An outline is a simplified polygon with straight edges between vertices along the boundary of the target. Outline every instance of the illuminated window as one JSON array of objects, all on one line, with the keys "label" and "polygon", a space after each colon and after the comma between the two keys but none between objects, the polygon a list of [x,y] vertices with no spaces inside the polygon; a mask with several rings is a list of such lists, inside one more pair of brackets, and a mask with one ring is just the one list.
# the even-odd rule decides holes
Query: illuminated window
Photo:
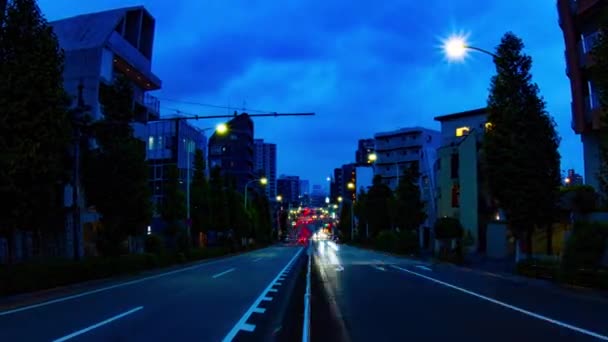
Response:
[{"label": "illuminated window", "polygon": [[153,150],[154,148],[154,138],[153,136],[149,136],[148,143],[148,150]]},{"label": "illuminated window", "polygon": [[488,131],[492,129],[493,125],[491,122],[486,122],[484,126],[486,131]]},{"label": "illuminated window", "polygon": [[459,137],[463,136],[468,135],[470,129],[468,128],[470,127],[463,126],[465,127],[460,127],[456,129],[456,136]]}]

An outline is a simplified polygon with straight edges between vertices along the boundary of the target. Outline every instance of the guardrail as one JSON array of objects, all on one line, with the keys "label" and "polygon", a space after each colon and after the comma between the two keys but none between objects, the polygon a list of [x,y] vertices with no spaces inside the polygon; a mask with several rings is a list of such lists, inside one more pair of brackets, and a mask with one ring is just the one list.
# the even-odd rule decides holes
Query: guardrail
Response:
[{"label": "guardrail", "polygon": [[310,291],[311,273],[311,266],[312,250],[311,252],[312,244],[312,240],[308,247],[308,260],[306,280],[306,289],[304,297],[304,318],[302,336],[302,342],[310,342],[310,318],[311,314],[310,309],[310,297],[311,289]]}]

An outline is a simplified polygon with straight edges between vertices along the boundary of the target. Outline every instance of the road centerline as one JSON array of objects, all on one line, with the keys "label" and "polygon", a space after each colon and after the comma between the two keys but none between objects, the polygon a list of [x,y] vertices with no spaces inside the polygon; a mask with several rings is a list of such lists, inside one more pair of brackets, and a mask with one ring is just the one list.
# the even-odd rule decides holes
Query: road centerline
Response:
[{"label": "road centerline", "polygon": [[227,270],[219,273],[212,276],[213,279],[214,277],[214,279],[222,276],[226,274],[234,271],[235,269],[236,268],[231,268]]},{"label": "road centerline", "polygon": [[53,342],[62,342],[73,338],[83,334],[87,332],[100,327],[107,324],[143,309],[143,306],[140,306],[120,314],[112,317],[100,322],[70,334],[57,339],[53,340]]},{"label": "road centerline", "polygon": [[477,293],[451,284],[404,268],[393,265],[391,267],[402,271],[425,279],[450,288],[464,293],[478,298],[523,314],[565,328],[590,336],[603,340],[608,341],[608,336],[602,335],[598,333],[582,328],[544,316],[527,310]]}]

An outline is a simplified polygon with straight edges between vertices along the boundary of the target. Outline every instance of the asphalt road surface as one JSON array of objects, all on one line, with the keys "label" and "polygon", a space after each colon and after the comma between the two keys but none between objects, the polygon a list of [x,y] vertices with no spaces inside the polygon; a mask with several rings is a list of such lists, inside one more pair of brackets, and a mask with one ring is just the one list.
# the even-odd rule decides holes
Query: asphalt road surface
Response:
[{"label": "asphalt road surface", "polygon": [[535,284],[518,277],[510,277],[466,270],[448,265],[434,265],[325,241],[321,241],[314,244],[314,266],[326,297],[325,301],[336,321],[332,326],[333,331],[312,328],[313,340],[382,341],[589,341],[608,340],[608,301],[606,297],[560,289],[554,286]]},{"label": "asphalt road surface", "polygon": [[273,305],[280,298],[284,300],[292,295],[285,293],[296,279],[305,255],[303,247],[287,247],[275,246],[227,258],[203,262],[183,268],[88,289],[15,309],[0,311],[0,341],[209,341],[252,340],[266,340],[261,336],[271,336],[270,328],[278,330],[286,305],[279,305],[283,310],[276,309]]}]

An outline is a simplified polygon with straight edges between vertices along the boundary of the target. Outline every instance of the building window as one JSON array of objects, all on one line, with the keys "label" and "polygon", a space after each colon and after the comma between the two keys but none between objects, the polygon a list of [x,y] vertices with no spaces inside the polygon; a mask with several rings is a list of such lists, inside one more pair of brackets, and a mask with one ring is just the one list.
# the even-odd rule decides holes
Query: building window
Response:
[{"label": "building window", "polygon": [[595,45],[599,37],[599,31],[595,31],[593,32],[581,35],[581,40],[583,51],[583,53],[590,53]]},{"label": "building window", "polygon": [[459,137],[465,136],[469,134],[470,128],[466,126],[462,127],[460,127],[456,129],[456,136]]},{"label": "building window", "polygon": [[154,136],[149,136],[148,143],[148,150],[153,150],[154,148]]},{"label": "building window", "polygon": [[452,186],[451,193],[451,202],[452,208],[458,208],[459,206],[459,200],[460,192],[459,185],[456,185],[456,184]]},{"label": "building window", "polygon": [[491,122],[486,122],[484,125],[485,130],[486,132],[492,129],[493,125]]},{"label": "building window", "polygon": [[158,140],[157,149],[162,149],[164,148],[163,141],[164,140],[162,135],[160,136],[158,136]]},{"label": "building window", "polygon": [[593,110],[599,108],[600,108],[600,104],[599,95],[597,89],[591,81],[588,81],[589,102],[588,104],[590,109]]},{"label": "building window", "polygon": [[450,165],[451,177],[453,179],[455,179],[459,177],[459,156],[457,153],[453,153],[451,156],[451,161]]}]

